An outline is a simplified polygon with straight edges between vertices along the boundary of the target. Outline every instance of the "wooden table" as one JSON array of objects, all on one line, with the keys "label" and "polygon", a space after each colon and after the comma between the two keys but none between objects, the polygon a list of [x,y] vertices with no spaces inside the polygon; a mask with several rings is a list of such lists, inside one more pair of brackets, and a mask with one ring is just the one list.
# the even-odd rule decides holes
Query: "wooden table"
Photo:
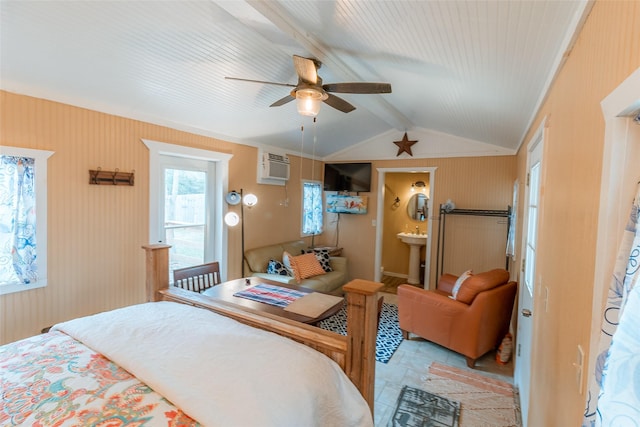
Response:
[{"label": "wooden table", "polygon": [[339,303],[324,312],[315,318],[309,317],[284,310],[284,308],[240,297],[236,297],[232,294],[261,283],[273,285],[295,290],[306,293],[318,292],[311,289],[306,288],[261,278],[253,277],[249,278],[244,278],[227,281],[206,290],[201,294],[239,306],[246,307],[256,310],[273,314],[278,316],[305,323],[314,324],[335,314],[340,310],[345,302]]}]

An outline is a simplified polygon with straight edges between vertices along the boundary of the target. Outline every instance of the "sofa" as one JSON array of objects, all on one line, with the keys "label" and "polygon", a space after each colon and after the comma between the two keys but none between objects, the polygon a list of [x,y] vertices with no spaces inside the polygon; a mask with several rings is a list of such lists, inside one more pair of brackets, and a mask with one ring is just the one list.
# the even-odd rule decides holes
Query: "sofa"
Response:
[{"label": "sofa", "polygon": [[[399,324],[405,338],[411,333],[438,344],[465,356],[468,366],[473,368],[477,359],[498,346],[509,330],[517,287],[516,282],[509,280],[509,273],[502,268],[471,275],[459,281],[456,275],[445,274],[440,277],[436,290],[427,290],[409,285],[400,285],[397,292],[398,300]],[[454,291],[457,283],[459,288]]]},{"label": "sofa", "polygon": [[324,293],[336,295],[343,295],[342,286],[348,282],[347,258],[343,257],[330,257],[328,258],[331,271],[302,279],[298,282],[294,276],[285,275],[283,271],[279,274],[271,274],[267,273],[270,260],[274,260],[283,263],[283,254],[286,252],[294,256],[301,255],[311,250],[304,241],[298,240],[270,245],[246,250],[244,254],[245,275],[250,276],[259,277],[283,283],[296,285]]}]

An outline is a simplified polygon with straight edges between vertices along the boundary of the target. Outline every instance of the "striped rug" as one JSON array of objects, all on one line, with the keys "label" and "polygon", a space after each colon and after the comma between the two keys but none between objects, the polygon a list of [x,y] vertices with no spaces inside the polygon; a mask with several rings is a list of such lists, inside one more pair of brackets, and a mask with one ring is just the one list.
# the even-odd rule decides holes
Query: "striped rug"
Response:
[{"label": "striped rug", "polygon": [[511,384],[485,376],[470,370],[448,366],[434,361],[430,366],[428,374],[421,388],[427,391],[461,403],[460,416],[460,427],[518,427],[522,425],[520,416],[519,399],[517,392]]}]

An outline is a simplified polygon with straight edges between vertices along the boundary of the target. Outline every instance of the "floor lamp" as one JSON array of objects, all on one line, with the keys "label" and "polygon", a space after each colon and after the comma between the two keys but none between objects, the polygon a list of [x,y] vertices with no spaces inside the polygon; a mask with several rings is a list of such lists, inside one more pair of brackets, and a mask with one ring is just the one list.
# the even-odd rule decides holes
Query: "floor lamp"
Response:
[{"label": "floor lamp", "polygon": [[244,264],[245,232],[244,231],[244,206],[250,208],[256,205],[258,201],[257,196],[251,193],[244,195],[242,188],[239,192],[233,191],[229,192],[225,198],[227,203],[230,205],[236,205],[240,204],[240,216],[234,212],[228,212],[223,219],[228,226],[236,226],[239,222],[241,225],[241,266],[242,278],[245,275]]}]

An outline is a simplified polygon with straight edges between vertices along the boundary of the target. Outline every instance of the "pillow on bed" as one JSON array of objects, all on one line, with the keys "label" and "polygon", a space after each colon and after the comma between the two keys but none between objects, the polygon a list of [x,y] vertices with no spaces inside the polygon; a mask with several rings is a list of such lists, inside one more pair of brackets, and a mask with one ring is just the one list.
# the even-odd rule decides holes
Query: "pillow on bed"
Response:
[{"label": "pillow on bed", "polygon": [[288,260],[293,271],[293,275],[298,283],[303,279],[318,275],[325,274],[325,273],[314,253],[309,253],[298,256],[287,256]]},{"label": "pillow on bed", "polygon": [[285,276],[291,276],[290,272],[286,267],[283,262],[279,261],[275,259],[270,259],[268,264],[267,271],[265,271],[269,274],[273,274]]}]

